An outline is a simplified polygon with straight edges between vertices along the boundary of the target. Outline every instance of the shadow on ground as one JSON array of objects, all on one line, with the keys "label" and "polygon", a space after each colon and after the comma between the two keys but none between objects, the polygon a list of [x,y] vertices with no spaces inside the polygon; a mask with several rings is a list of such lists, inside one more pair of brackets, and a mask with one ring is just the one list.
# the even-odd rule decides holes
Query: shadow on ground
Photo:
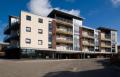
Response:
[{"label": "shadow on ground", "polygon": [[43,76],[43,77],[120,77],[120,76],[118,76],[118,72],[119,74],[120,72],[113,70],[110,68],[109,69],[110,65],[108,61],[109,60],[100,60],[96,62],[103,64],[102,65],[105,67],[103,69],[99,69],[86,71],[80,71],[76,72],[68,71],[62,71],[54,72],[50,72]]}]

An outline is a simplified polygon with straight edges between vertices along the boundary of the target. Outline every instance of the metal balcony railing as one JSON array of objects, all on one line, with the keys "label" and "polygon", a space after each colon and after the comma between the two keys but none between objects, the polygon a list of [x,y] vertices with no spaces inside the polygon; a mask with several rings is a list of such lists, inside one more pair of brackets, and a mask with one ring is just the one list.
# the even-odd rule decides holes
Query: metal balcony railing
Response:
[{"label": "metal balcony railing", "polygon": [[15,39],[17,40],[19,36],[19,33],[13,33],[15,34],[5,36],[4,41],[5,42],[10,42],[10,40]]},{"label": "metal balcony railing", "polygon": [[8,35],[4,37],[4,42],[10,42],[10,36]]},{"label": "metal balcony railing", "polygon": [[57,28],[57,31],[55,32],[62,34],[68,35],[72,35],[74,34],[70,31],[68,31]]},{"label": "metal balcony railing", "polygon": [[66,44],[73,44],[73,41],[71,40],[66,40],[60,39],[56,39],[56,42]]},{"label": "metal balcony railing", "polygon": [[101,47],[106,48],[111,48],[111,44],[109,45],[105,44],[101,44]]},{"label": "metal balcony railing", "polygon": [[94,35],[86,33],[83,32],[82,35],[83,37],[90,38],[94,39]]},{"label": "metal balcony railing", "polygon": [[71,20],[63,19],[65,18],[56,17],[56,22],[62,24],[67,25],[65,26],[72,27],[72,25],[73,27],[72,22]]}]

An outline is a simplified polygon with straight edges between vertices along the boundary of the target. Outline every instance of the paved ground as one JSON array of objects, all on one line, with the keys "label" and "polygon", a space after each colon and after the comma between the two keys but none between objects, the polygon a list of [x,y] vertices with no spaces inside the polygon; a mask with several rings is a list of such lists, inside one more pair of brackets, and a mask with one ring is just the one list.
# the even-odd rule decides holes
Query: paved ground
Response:
[{"label": "paved ground", "polygon": [[18,60],[20,61],[16,60],[0,60],[0,77],[120,77],[120,71],[112,68],[109,64],[107,60],[105,59],[89,59],[85,60]]}]

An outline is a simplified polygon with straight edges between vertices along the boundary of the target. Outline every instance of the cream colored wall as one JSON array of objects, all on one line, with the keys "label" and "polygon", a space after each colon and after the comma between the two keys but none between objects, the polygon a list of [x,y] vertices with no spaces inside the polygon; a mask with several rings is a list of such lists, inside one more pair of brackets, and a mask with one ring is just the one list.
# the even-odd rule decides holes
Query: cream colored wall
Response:
[{"label": "cream colored wall", "polygon": [[[20,31],[20,47],[23,48],[36,48],[34,49],[39,48],[48,48],[48,27],[49,19],[45,17],[43,17],[29,13],[22,11],[21,10],[21,15],[20,19],[21,17]],[[26,38],[30,38],[31,40],[31,44],[26,44],[25,40]],[[32,16],[31,17],[31,21],[27,20],[26,19],[26,15]],[[26,32],[26,27],[31,27],[31,32]],[[38,29],[43,29],[43,34],[38,34]],[[43,40],[43,45],[38,45],[38,40]],[[38,21],[38,17],[39,18],[43,19],[43,23],[39,23]]]}]

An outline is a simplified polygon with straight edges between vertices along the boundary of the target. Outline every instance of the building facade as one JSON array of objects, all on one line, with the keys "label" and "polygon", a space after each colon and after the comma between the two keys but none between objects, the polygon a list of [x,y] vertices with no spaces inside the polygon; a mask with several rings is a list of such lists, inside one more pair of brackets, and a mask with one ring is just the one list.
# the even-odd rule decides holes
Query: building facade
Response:
[{"label": "building facade", "polygon": [[118,46],[118,52],[120,55],[120,46]]},{"label": "building facade", "polygon": [[60,59],[71,58],[78,58],[97,57],[98,55],[109,56],[117,53],[117,31],[112,29],[104,28],[93,29],[85,26],[83,26],[83,20],[85,20],[81,17],[76,16],[66,13],[57,10],[53,10],[48,16],[49,17],[44,17],[32,14],[27,12],[21,11],[21,13],[19,17],[11,16],[9,16],[9,23],[6,27],[4,31],[4,34],[6,34],[4,41],[10,43],[10,47],[9,45],[6,49],[6,53],[8,54],[8,57],[21,58],[21,57],[40,58],[52,58],[52,59],[56,58]]},{"label": "building facade", "polygon": [[6,53],[5,55],[5,49],[8,45],[9,47],[9,43],[0,42],[0,58],[1,58],[5,57]]}]

